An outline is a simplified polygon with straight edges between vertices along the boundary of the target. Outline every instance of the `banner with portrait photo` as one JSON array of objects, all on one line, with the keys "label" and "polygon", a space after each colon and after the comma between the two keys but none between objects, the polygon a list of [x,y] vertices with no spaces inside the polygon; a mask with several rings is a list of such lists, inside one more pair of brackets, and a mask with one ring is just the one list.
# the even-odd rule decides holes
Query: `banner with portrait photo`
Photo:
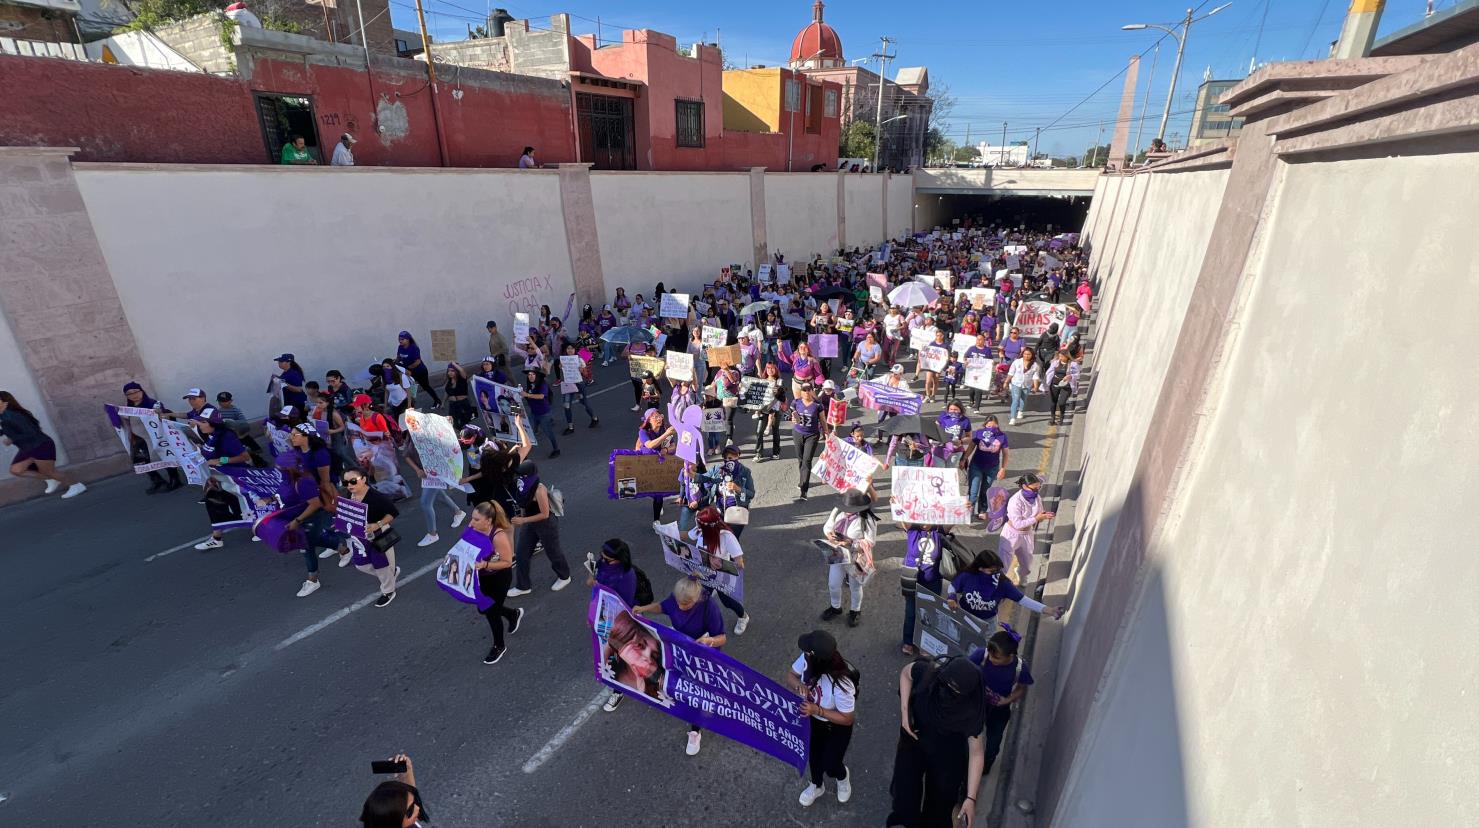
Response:
[{"label": "banner with portrait photo", "polygon": [[[470,380],[470,385],[487,437],[516,443],[519,439],[515,420],[524,413],[522,393],[517,387],[495,383],[483,377],[473,376]],[[526,432],[531,443],[537,445],[537,436],[526,427]]]},{"label": "banner with portrait photo", "polygon": [[280,507],[278,493],[283,481],[283,472],[277,468],[258,468],[240,465],[222,465],[210,468],[210,476],[220,489],[236,497],[238,501],[239,517],[212,522],[212,529],[221,530],[251,526]]},{"label": "banner with portrait photo", "polygon": [[422,487],[435,489],[458,488],[463,474],[463,454],[456,430],[449,418],[409,408],[403,415],[405,427],[413,442],[425,475],[419,482]]},{"label": "banner with portrait photo", "polygon": [[1056,323],[1060,332],[1065,326],[1069,305],[1037,301],[1027,301],[1019,304],[1018,314],[1012,325],[1019,329],[1023,339],[1034,340],[1048,329],[1050,325]]},{"label": "banner with portrait photo", "polygon": [[672,455],[648,453],[631,450],[618,449],[611,452],[608,462],[608,499],[630,499],[640,497],[662,498],[677,494],[680,489],[678,478],[683,462]]},{"label": "banner with portrait photo", "polygon": [[840,493],[851,490],[866,491],[874,475],[880,466],[879,461],[857,446],[840,439],[835,435],[829,435],[820,456],[815,462],[811,470],[816,476]]},{"label": "banner with portrait photo", "polygon": [[474,563],[494,557],[492,538],[468,526],[458,541],[448,550],[436,571],[438,584],[457,600],[475,605],[482,612],[493,606],[493,599],[482,593]]},{"label": "banner with portrait photo", "polygon": [[801,715],[797,694],[721,651],[700,644],[665,625],[634,615],[618,595],[598,584],[593,587],[587,618],[591,629],[595,675],[603,685],[636,698],[680,720],[716,733],[780,760],[801,772],[806,768],[811,727],[809,717]]},{"label": "banner with portrait photo", "polygon": [[744,584],[743,573],[734,562],[714,555],[681,535],[675,522],[653,526],[655,533],[663,550],[665,563],[683,574],[699,580],[706,588],[722,592],[737,601],[744,601]]},{"label": "banner with portrait photo", "polygon": [[979,619],[960,609],[951,609],[945,598],[921,587],[916,592],[916,623],[913,643],[921,654],[932,656],[967,656],[977,648],[984,650],[990,636],[995,630],[995,623]]},{"label": "banner with portrait photo", "polygon": [[893,520],[903,523],[938,525],[969,524],[973,518],[969,497],[960,494],[960,473],[955,467],[916,467],[894,466],[892,472],[890,510]]}]

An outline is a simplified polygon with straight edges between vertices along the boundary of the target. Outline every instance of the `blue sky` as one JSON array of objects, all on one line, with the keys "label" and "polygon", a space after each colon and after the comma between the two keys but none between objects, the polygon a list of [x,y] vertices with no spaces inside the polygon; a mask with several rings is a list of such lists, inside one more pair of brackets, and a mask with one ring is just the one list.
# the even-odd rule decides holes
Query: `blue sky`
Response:
[{"label": "blue sky", "polygon": [[[927,65],[933,85],[947,85],[957,100],[946,134],[957,143],[1000,140],[1005,121],[1008,141],[1033,138],[1034,127],[1042,127],[1039,151],[1077,155],[1096,140],[1101,121],[1108,144],[1124,79],[1113,78],[1134,54],[1153,47],[1161,32],[1119,30],[1126,23],[1169,23],[1184,15],[1187,4],[1164,0],[1122,0],[1112,3],[1065,2],[1048,10],[1030,3],[984,4],[953,2],[884,3],[877,0],[837,0],[826,5],[825,20],[839,32],[848,60],[877,52],[880,34],[893,37],[898,58],[890,67]],[[555,12],[570,12],[575,33],[595,33],[599,17],[603,41],[620,38],[621,28],[651,28],[672,34],[682,43],[719,40],[728,59],[738,65],[779,64],[788,58],[792,38],[811,18],[811,0],[754,0],[744,3],[712,3],[670,0],[612,3],[566,0],[553,6],[471,0],[425,0],[431,33],[439,40],[457,40],[491,8],[500,4],[516,17],[543,21]],[[1242,78],[1254,58],[1258,63],[1323,57],[1338,33],[1348,3],[1343,0],[1236,0],[1224,11],[1192,27],[1167,134],[1186,133],[1197,87],[1208,68],[1215,78]],[[1168,37],[1143,57],[1130,138],[1134,143],[1142,109],[1148,110],[1141,145],[1150,142],[1163,108],[1175,55],[1175,41]],[[1425,0],[1389,0],[1380,30],[1382,35],[1420,20]],[[392,19],[398,28],[416,29],[413,0],[391,0]],[[1221,4],[1211,0],[1199,7],[1202,13]],[[1142,108],[1149,82],[1149,106]],[[1438,0],[1439,9],[1456,0]]]}]

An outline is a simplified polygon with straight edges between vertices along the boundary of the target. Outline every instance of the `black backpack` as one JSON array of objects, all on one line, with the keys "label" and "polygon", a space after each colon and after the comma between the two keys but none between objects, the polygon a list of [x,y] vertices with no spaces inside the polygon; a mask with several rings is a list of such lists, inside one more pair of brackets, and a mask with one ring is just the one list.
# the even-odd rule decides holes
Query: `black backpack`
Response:
[{"label": "black backpack", "polygon": [[634,602],[640,606],[653,603],[654,597],[651,582],[643,570],[634,564],[633,569],[636,576],[636,583],[634,593]]}]

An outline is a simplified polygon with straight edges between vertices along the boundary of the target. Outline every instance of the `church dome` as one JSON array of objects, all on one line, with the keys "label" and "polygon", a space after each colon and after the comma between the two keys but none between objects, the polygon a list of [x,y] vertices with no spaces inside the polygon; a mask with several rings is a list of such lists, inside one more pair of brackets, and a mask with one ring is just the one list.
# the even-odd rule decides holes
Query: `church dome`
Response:
[{"label": "church dome", "polygon": [[843,52],[840,38],[834,29],[823,21],[823,2],[816,0],[813,6],[813,21],[800,31],[793,41],[790,59],[790,63],[793,68],[821,68],[843,66]]}]

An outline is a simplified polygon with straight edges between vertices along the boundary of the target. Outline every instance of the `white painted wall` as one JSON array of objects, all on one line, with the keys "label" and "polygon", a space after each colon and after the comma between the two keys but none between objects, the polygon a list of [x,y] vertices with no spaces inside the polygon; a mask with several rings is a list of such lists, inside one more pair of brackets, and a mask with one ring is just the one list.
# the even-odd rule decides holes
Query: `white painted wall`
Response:
[{"label": "white painted wall", "polygon": [[[1298,164],[1282,169],[1274,209],[1261,230],[1186,468],[1172,493],[1167,523],[1148,545],[1148,586],[1131,611],[1129,634],[1112,661],[1102,700],[1082,741],[1057,825],[1479,825],[1479,803],[1470,792],[1479,772],[1478,662],[1468,655],[1469,632],[1479,621],[1473,590],[1479,571],[1467,523],[1479,465],[1479,431],[1470,422],[1479,400],[1453,336],[1479,309],[1479,237],[1472,232],[1479,154],[1445,154]],[[1097,396],[1093,407],[1114,410],[1122,430],[1155,426]],[[1126,277],[1168,276],[1136,254]],[[1135,307],[1127,292],[1116,315]]]},{"label": "white painted wall", "polygon": [[[9,391],[28,410],[36,416],[45,432],[57,442],[59,465],[65,464],[67,460],[65,449],[57,438],[57,431],[43,403],[41,395],[21,353],[18,343],[5,317],[0,314],[0,390]],[[13,447],[5,447],[0,453],[0,458],[6,458],[0,465],[0,480],[10,479],[10,459],[14,453]],[[99,417],[103,413],[99,407]]]},{"label": "white painted wall", "polygon": [[[640,293],[650,300],[654,285],[661,280],[666,287],[695,292],[718,276],[720,266],[736,263],[754,266],[750,206],[750,178],[748,173],[649,173],[591,172],[591,184],[604,277],[608,295],[614,295],[616,286],[625,286],[628,297]],[[835,200],[835,180],[825,176],[811,176],[821,183],[831,184]]]},{"label": "white painted wall", "polygon": [[292,351],[312,379],[335,367],[351,377],[396,349],[396,333],[404,327],[417,336],[432,370],[430,329],[455,328],[461,357],[476,360],[486,353],[485,321],[495,319],[511,339],[513,312],[548,304],[559,314],[573,288],[556,172],[551,171],[219,168],[78,165],[76,177],[144,360],[158,387],[149,390],[162,400],[175,401],[188,386],[232,391],[248,415],[265,414],[264,387],[279,352]]},{"label": "white painted wall", "polygon": [[839,245],[837,234],[837,183],[834,175],[803,173],[765,173],[767,245],[772,254],[779,252],[786,256],[787,261],[802,262],[817,254],[832,256]]},{"label": "white painted wall", "polygon": [[914,232],[914,208],[915,196],[912,176],[899,175],[890,177],[888,188],[889,205],[888,210],[888,233],[890,238],[897,238],[902,234]]},{"label": "white painted wall", "polygon": [[202,72],[202,69],[153,33],[142,31],[129,31],[118,33],[103,39],[85,43],[87,57],[95,61],[102,61],[104,47],[108,48],[119,64],[124,65],[196,72]]},{"label": "white painted wall", "polygon": [[844,174],[843,178],[844,186],[845,231],[846,237],[844,243],[847,248],[871,246],[883,242],[883,176]]}]

